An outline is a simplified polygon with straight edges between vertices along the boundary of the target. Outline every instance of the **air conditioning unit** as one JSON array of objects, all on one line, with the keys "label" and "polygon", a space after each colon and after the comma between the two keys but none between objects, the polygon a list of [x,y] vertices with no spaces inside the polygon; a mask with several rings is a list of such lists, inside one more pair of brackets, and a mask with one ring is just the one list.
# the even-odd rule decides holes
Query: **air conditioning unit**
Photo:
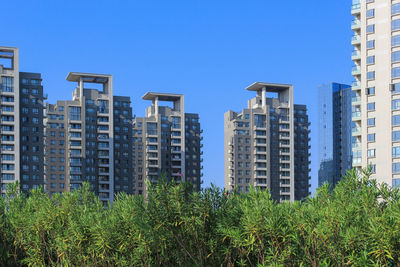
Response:
[{"label": "air conditioning unit", "polygon": [[391,91],[395,91],[395,84],[389,84],[389,90]]}]

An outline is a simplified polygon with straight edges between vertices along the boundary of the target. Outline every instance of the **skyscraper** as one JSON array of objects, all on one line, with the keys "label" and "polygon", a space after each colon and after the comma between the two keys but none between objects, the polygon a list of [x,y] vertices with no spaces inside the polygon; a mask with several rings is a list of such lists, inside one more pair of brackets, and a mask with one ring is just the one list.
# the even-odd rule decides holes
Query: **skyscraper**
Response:
[{"label": "skyscraper", "polygon": [[371,166],[374,173],[372,177],[382,182],[395,186],[400,185],[400,49],[400,2],[385,0],[353,0],[351,12],[354,17],[351,27],[354,32],[352,43],[354,47],[352,58],[354,65],[352,72],[354,79],[352,88],[356,95],[352,104],[352,116],[355,126],[353,133],[355,139],[353,145],[353,166],[359,168]]},{"label": "skyscraper", "polygon": [[248,191],[250,186],[263,190],[269,189],[274,199],[278,201],[290,200],[291,201],[303,199],[309,195],[309,132],[309,125],[306,106],[293,104],[293,85],[276,84],[256,82],[248,87],[247,90],[256,92],[257,96],[248,101],[248,108],[239,113],[231,111],[226,112],[224,121],[225,143],[225,189],[230,190],[237,189],[244,192]]},{"label": "skyscraper", "polygon": [[19,52],[18,48],[10,47],[0,47],[0,74],[1,96],[1,181],[0,192],[4,193],[8,183],[19,182],[22,190],[26,192],[30,189],[39,187],[43,185],[43,102],[44,98],[43,94],[42,79],[39,73],[19,72]]},{"label": "skyscraper", "polygon": [[[73,93],[73,99],[68,101],[59,101],[54,105],[48,105],[47,109],[45,143],[45,156],[46,170],[45,174],[46,190],[51,194],[76,189],[85,181],[90,183],[92,189],[104,203],[113,200],[114,192],[124,191],[128,193],[132,193],[131,150],[131,130],[132,116],[129,97],[113,96],[113,80],[111,75],[80,73],[68,73],[67,80],[78,84]],[[93,89],[100,85],[101,89]]]},{"label": "skyscraper", "polygon": [[[185,181],[192,182],[197,190],[200,190],[201,178],[202,174],[201,157],[201,132],[198,114],[190,113],[185,113],[184,96],[180,94],[152,93],[150,92],[144,95],[142,99],[152,101],[152,105],[146,109],[146,117],[136,117],[133,124],[133,150],[134,194],[144,194],[146,190],[145,181],[147,179],[151,182],[156,182],[164,173],[167,179],[173,179],[178,182]],[[172,105],[160,105],[160,101],[170,103]]]},{"label": "skyscraper", "polygon": [[335,185],[347,171],[352,168],[352,112],[352,101],[353,93],[350,85],[335,83],[321,85],[318,89],[318,96],[319,100],[318,104],[319,124],[319,167],[318,178],[319,186],[325,183]]}]

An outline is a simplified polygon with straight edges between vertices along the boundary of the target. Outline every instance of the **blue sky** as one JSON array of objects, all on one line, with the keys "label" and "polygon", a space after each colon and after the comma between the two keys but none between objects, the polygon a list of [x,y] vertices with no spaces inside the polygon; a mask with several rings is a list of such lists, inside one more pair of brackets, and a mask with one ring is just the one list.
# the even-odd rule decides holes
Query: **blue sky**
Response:
[{"label": "blue sky", "polygon": [[114,74],[114,94],[131,96],[134,114],[143,116],[148,103],[140,98],[148,91],[185,93],[186,112],[199,113],[204,134],[204,187],[213,183],[222,187],[224,182],[223,115],[228,109],[239,111],[247,105],[247,100],[253,96],[253,92],[246,92],[245,87],[256,81],[294,84],[295,103],[308,105],[311,122],[312,191],[317,185],[318,153],[317,130],[318,117],[317,110],[317,88],[319,84],[334,81],[347,83],[351,82],[350,1],[346,0],[323,1],[319,0],[300,1],[296,0],[279,1],[265,0],[145,0],[141,1],[69,0],[4,0],[2,4],[2,26],[0,45],[20,47],[20,71],[43,73],[45,92],[49,93],[49,101],[53,103],[57,99],[70,99],[74,85],[64,80],[69,71],[91,72]]}]

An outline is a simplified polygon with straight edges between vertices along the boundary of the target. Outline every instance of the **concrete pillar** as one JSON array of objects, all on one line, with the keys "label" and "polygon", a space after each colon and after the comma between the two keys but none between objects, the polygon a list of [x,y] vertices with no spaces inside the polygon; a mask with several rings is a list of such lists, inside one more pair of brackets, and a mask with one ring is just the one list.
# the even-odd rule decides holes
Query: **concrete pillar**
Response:
[{"label": "concrete pillar", "polygon": [[263,87],[262,90],[262,95],[261,93],[262,101],[262,106],[263,108],[266,107],[266,87]]},{"label": "concrete pillar", "polygon": [[79,79],[79,96],[80,100],[82,100],[83,94],[83,90],[84,84],[83,79],[81,76]]},{"label": "concrete pillar", "polygon": [[158,111],[159,105],[158,96],[156,96],[155,101],[155,115],[157,116],[159,113],[159,109]]}]

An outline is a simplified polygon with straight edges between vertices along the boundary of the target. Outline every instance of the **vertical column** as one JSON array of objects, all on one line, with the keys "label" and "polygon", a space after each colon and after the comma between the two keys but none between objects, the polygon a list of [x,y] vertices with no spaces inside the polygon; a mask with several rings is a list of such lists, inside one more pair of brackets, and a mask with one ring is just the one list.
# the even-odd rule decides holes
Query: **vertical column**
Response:
[{"label": "vertical column", "polygon": [[159,105],[159,99],[157,95],[155,98],[154,104],[155,106],[155,115],[158,116],[159,112],[159,107],[158,109]]},{"label": "vertical column", "polygon": [[265,108],[266,106],[266,87],[263,87],[262,90],[262,95],[261,93],[262,101],[262,107]]}]

